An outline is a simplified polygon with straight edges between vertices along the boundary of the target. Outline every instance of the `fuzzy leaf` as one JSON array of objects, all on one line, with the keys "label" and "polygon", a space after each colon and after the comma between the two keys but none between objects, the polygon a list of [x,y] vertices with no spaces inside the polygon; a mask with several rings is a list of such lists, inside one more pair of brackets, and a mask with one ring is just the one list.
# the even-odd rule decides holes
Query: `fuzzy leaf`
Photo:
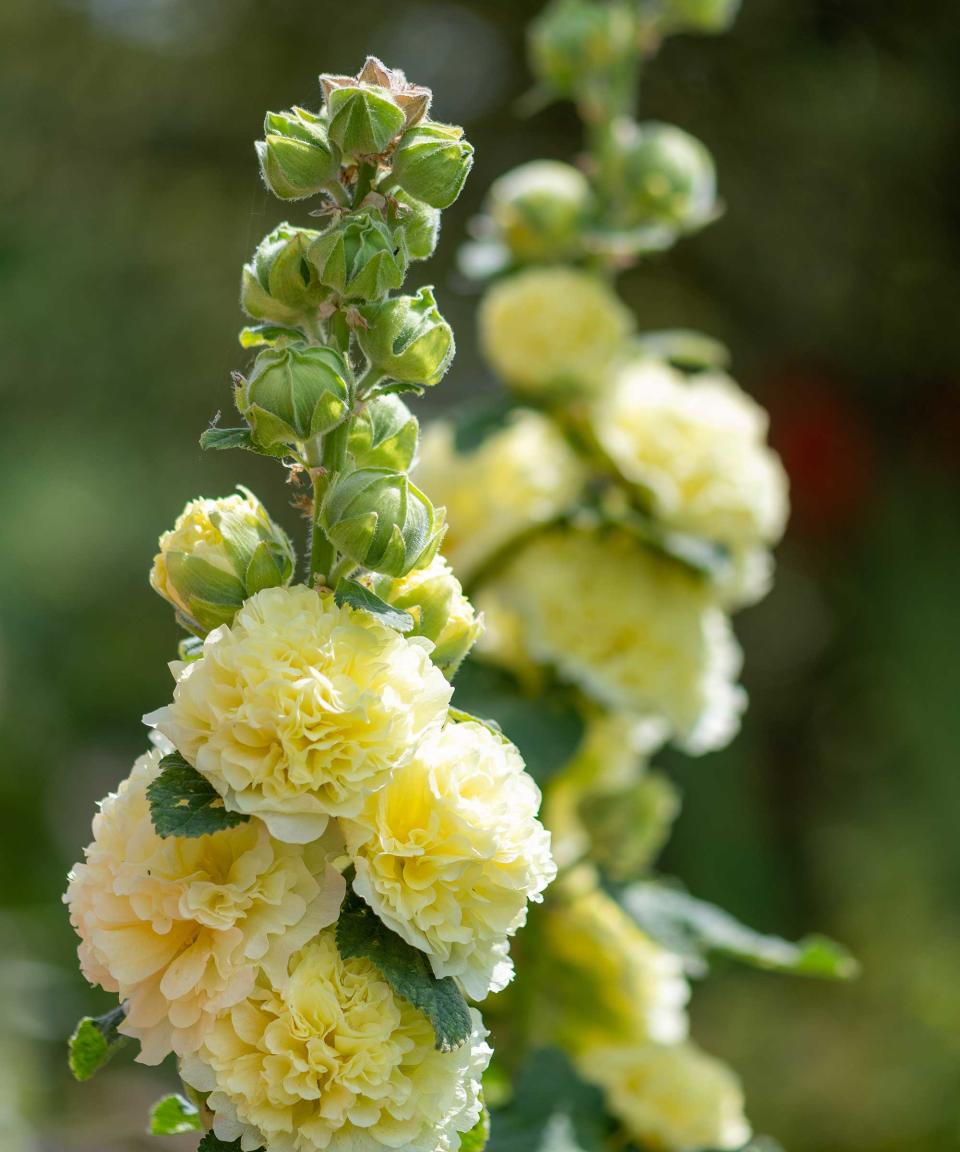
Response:
[{"label": "fuzzy leaf", "polygon": [[413,616],[409,613],[391,606],[369,589],[349,579],[342,579],[338,584],[335,594],[336,603],[340,605],[347,604],[356,609],[362,609],[374,615],[379,622],[402,633],[410,632],[415,624]]},{"label": "fuzzy leaf", "polygon": [[178,753],[174,752],[160,760],[160,773],[147,788],[152,820],[158,835],[164,838],[171,836],[194,837],[215,833],[248,821],[249,815],[227,811],[221,797],[209,782]]},{"label": "fuzzy leaf", "polygon": [[438,1050],[448,1052],[460,1047],[471,1034],[472,1024],[467,1005],[455,981],[450,977],[439,979],[434,975],[424,954],[407,943],[387,928],[361,899],[349,888],[336,927],[336,941],[343,959],[366,958],[373,962],[395,993],[407,1000],[426,1015],[433,1026]]},{"label": "fuzzy leaf", "polygon": [[102,1016],[94,1018],[88,1017],[81,1019],[69,1041],[68,1064],[75,1079],[82,1082],[91,1079],[129,1040],[117,1031],[125,1015],[125,1007],[121,1005]]},{"label": "fuzzy leaf", "polygon": [[793,943],[776,936],[759,933],[741,923],[722,909],[693,897],[679,889],[652,882],[642,882],[627,886],[618,894],[621,904],[643,929],[669,949],[696,961],[713,954],[723,955],[761,969],[789,974],[838,980],[850,979],[858,975],[859,967],[855,959],[839,944],[823,936],[812,935]]},{"label": "fuzzy leaf", "polygon": [[155,1103],[150,1111],[149,1134],[161,1136],[182,1134],[200,1130],[201,1126],[199,1109],[184,1097],[178,1094],[172,1094],[162,1098]]}]

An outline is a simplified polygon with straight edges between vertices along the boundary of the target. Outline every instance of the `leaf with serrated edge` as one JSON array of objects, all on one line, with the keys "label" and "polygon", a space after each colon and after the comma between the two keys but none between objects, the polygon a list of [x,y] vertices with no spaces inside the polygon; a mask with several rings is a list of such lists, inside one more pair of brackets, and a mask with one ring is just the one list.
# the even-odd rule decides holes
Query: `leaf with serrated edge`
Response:
[{"label": "leaf with serrated edge", "polygon": [[646,932],[672,950],[695,958],[713,953],[724,955],[762,969],[796,975],[842,980],[854,978],[860,970],[857,962],[841,945],[822,936],[812,935],[794,943],[776,936],[754,931],[720,908],[691,896],[681,889],[653,882],[640,882],[626,887],[619,892],[620,903]]},{"label": "leaf with serrated edge", "polygon": [[127,1042],[128,1038],[118,1033],[118,1027],[125,1015],[125,1009],[122,1005],[99,1017],[85,1017],[80,1020],[69,1041],[68,1063],[74,1078],[79,1081],[90,1080]]},{"label": "leaf with serrated edge", "polygon": [[209,782],[176,751],[160,760],[160,774],[148,785],[147,792],[154,827],[160,837],[178,836],[191,838],[215,833],[248,821],[249,815],[226,810],[222,798]]},{"label": "leaf with serrated edge", "polygon": [[353,608],[365,610],[375,616],[379,622],[402,633],[410,631],[414,626],[414,620],[411,614],[388,604],[369,589],[349,579],[341,579],[334,594],[337,605],[347,604]]},{"label": "leaf with serrated edge", "polygon": [[439,979],[434,975],[426,957],[387,928],[357,895],[348,889],[336,929],[336,940],[342,959],[365,958],[373,962],[394,992],[408,1001],[425,1014],[433,1025],[437,1050],[447,1052],[460,1047],[472,1032],[472,1023],[467,1005],[455,981],[450,976]]},{"label": "leaf with serrated edge", "polygon": [[162,1098],[155,1103],[150,1111],[149,1134],[161,1136],[182,1134],[200,1130],[202,1126],[198,1108],[184,1097],[178,1094],[172,1094]]}]

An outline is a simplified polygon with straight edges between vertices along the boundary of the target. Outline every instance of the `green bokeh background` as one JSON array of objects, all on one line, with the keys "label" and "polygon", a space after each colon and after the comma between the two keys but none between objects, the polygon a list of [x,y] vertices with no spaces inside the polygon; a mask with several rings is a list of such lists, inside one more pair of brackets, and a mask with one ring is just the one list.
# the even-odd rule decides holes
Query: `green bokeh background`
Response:
[{"label": "green bokeh background", "polygon": [[[733,36],[671,41],[645,80],[643,115],[674,121],[705,139],[717,158],[728,214],[716,227],[624,279],[642,327],[696,325],[730,343],[741,380],[772,409],[773,435],[791,470],[796,511],[771,598],[739,619],[752,707],[732,749],[699,761],[669,760],[686,793],[685,809],[663,866],[756,926],[795,935],[816,926],[848,942],[865,966],[857,986],[821,986],[724,967],[695,996],[694,1031],[742,1071],[756,1127],[777,1134],[791,1152],[936,1152],[960,1149],[960,803],[958,682],[960,558],[960,200],[960,22],[954,0],[749,0]],[[156,538],[190,497],[250,483],[283,519],[289,493],[268,463],[240,454],[202,457],[196,437],[218,408],[229,409],[228,371],[244,362],[236,344],[238,268],[280,213],[259,185],[252,147],[265,108],[316,102],[319,69],[355,70],[369,50],[435,88],[437,115],[464,123],[478,153],[472,184],[446,220],[440,253],[414,280],[435,282],[461,347],[451,378],[419,406],[421,414],[493,391],[472,337],[475,299],[455,277],[454,252],[491,179],[531,156],[568,156],[578,144],[578,123],[562,106],[522,121],[515,103],[526,87],[522,30],[538,4],[268,0],[5,0],[0,10],[0,486],[0,856],[0,1147],[6,1152],[115,1152],[191,1146],[142,1136],[146,1107],[173,1079],[121,1063],[87,1087],[66,1082],[61,1041],[78,1016],[105,1003],[79,980],[60,890],[88,832],[94,801],[116,783],[145,744],[138,717],[167,698],[175,624],[145,581]]]}]

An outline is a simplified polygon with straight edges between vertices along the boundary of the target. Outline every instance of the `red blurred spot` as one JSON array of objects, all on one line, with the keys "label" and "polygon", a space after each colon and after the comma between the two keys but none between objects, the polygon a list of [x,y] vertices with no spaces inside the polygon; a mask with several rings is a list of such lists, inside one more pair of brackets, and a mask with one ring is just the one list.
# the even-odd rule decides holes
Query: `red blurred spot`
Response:
[{"label": "red blurred spot", "polygon": [[844,382],[821,369],[792,365],[767,375],[758,385],[755,391],[766,400],[771,412],[771,442],[782,458],[791,483],[791,533],[832,537],[858,523],[874,493],[875,459],[872,431],[861,408],[844,390]]}]

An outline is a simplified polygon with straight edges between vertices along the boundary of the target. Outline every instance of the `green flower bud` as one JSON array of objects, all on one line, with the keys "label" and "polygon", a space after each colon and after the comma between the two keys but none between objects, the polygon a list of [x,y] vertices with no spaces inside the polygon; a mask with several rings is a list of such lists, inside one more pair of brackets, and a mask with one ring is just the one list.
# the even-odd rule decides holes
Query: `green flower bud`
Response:
[{"label": "green flower bud", "polygon": [[426,567],[418,568],[402,578],[375,576],[370,579],[371,589],[393,607],[409,612],[415,620],[414,628],[408,635],[425,637],[435,644],[430,657],[448,679],[452,679],[458,668],[483,631],[483,625],[446,560],[438,554]]},{"label": "green flower bud", "polygon": [[362,350],[372,366],[385,376],[400,382],[432,386],[440,381],[452,362],[455,349],[453,331],[437,309],[432,287],[423,287],[413,296],[400,296],[389,298],[381,304],[362,308],[361,312],[368,326],[357,330],[358,340]]},{"label": "green flower bud", "polygon": [[675,126],[654,122],[638,125],[625,120],[617,125],[613,141],[614,163],[620,167],[619,186],[624,189],[624,202],[619,206],[627,226],[655,225],[678,231],[688,231],[703,226],[717,213],[715,165],[709,151],[697,139]]},{"label": "green flower bud", "polygon": [[458,198],[473,163],[473,148],[463,137],[463,130],[456,126],[426,121],[407,132],[399,142],[392,163],[392,176],[395,182],[411,196],[441,210],[448,207]]},{"label": "green flower bud", "polygon": [[637,53],[635,17],[628,4],[620,3],[597,3],[593,0],[553,0],[531,24],[528,42],[531,69],[540,82],[556,96],[577,99],[589,93],[598,79],[603,82],[632,60]]},{"label": "green flower bud", "polygon": [[402,284],[408,261],[403,236],[396,237],[382,220],[369,212],[360,212],[344,218],[315,240],[307,253],[307,259],[316,271],[319,281],[344,300],[378,300]]},{"label": "green flower bud", "polygon": [[381,155],[404,130],[406,119],[403,111],[384,90],[357,83],[352,86],[331,89],[327,99],[330,138],[341,148],[344,157],[356,159]]},{"label": "green flower bud", "polygon": [[409,259],[415,261],[428,259],[435,250],[439,234],[441,215],[439,210],[409,196],[400,189],[392,194],[388,204],[387,219],[390,226],[396,231],[402,232]]},{"label": "green flower bud", "polygon": [[318,194],[326,184],[338,176],[340,168],[340,152],[330,141],[324,119],[301,108],[296,107],[291,110],[278,113],[267,113],[264,124],[265,139],[255,144],[264,183],[280,199],[295,200]]},{"label": "green flower bud", "polygon": [[741,0],[666,0],[663,21],[668,31],[688,31],[708,33],[723,32],[732,25],[738,14]]},{"label": "green flower bud", "polygon": [[387,468],[400,472],[409,471],[417,451],[419,430],[418,421],[398,396],[388,394],[376,397],[365,403],[354,420],[350,429],[348,449],[356,468]]},{"label": "green flower bud", "polygon": [[267,348],[259,354],[251,375],[237,387],[237,407],[248,422],[258,445],[269,451],[287,446],[293,447],[329,431],[343,420],[349,408],[350,390],[347,381],[348,371],[340,355],[331,348],[302,345]]},{"label": "green flower bud", "polygon": [[368,56],[362,69],[356,76],[325,74],[320,76],[321,87],[328,106],[335,92],[340,89],[355,89],[359,87],[374,92],[391,101],[403,112],[406,127],[410,127],[419,122],[428,112],[432,96],[430,89],[409,83],[401,69],[388,69],[377,57]]},{"label": "green flower bud", "polygon": [[570,165],[556,161],[540,160],[522,165],[496,180],[489,193],[488,209],[501,238],[517,261],[565,261],[579,253],[583,231],[589,222],[594,206],[594,198],[589,182],[579,170]]},{"label": "green flower bud", "polygon": [[172,529],[162,535],[150,575],[151,586],[174,606],[183,622],[199,634],[231,622],[244,600],[263,589],[291,582],[296,559],[289,539],[253,494],[242,487],[239,494],[220,499],[197,499],[188,504]]},{"label": "green flower bud", "polygon": [[295,324],[316,310],[329,293],[305,258],[310,246],[320,235],[319,231],[295,228],[286,223],[280,225],[261,242],[250,262],[244,266],[242,277],[241,306],[247,315],[259,320],[282,324]]},{"label": "green flower bud", "polygon": [[401,577],[414,568],[427,565],[436,553],[444,531],[443,509],[435,510],[428,498],[412,484],[407,475],[383,468],[364,468],[338,475],[328,491],[321,508],[321,526],[330,540],[345,556],[373,571]]}]

